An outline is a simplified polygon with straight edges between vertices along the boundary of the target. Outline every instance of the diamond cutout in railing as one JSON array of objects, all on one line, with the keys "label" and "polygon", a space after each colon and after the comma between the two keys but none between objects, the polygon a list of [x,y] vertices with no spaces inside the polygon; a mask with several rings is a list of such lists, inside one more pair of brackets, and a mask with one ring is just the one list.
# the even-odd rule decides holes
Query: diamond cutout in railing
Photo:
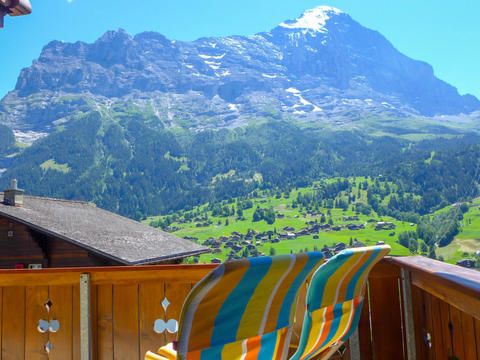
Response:
[{"label": "diamond cutout in railing", "polygon": [[51,345],[50,341],[48,341],[45,346],[45,349],[48,355],[50,354],[50,352],[53,348],[52,343]]},{"label": "diamond cutout in railing", "polygon": [[47,310],[47,312],[50,312],[50,310],[53,305],[53,304],[50,299],[48,299],[45,304],[44,304]]},{"label": "diamond cutout in railing", "polygon": [[161,304],[162,304],[162,306],[165,312],[166,312],[167,309],[170,304],[170,303],[166,297],[165,297]]}]

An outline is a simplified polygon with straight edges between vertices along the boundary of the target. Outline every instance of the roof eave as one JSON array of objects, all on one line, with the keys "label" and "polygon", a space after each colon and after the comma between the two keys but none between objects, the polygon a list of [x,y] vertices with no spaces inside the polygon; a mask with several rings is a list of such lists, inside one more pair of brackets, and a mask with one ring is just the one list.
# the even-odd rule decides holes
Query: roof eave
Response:
[{"label": "roof eave", "polygon": [[211,248],[205,248],[198,250],[192,251],[176,254],[173,256],[167,256],[159,257],[143,260],[132,262],[131,261],[130,265],[144,265],[161,262],[165,261],[178,259],[193,256],[211,252]]}]

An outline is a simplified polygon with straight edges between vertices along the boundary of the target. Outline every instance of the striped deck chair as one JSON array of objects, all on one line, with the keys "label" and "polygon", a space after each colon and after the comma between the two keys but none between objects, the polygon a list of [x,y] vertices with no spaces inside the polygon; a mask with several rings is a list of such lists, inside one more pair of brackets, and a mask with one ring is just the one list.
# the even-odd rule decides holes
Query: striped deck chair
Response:
[{"label": "striped deck chair", "polygon": [[306,307],[302,330],[297,350],[289,360],[328,359],[342,343],[346,341],[355,330],[359,321],[363,299],[363,294],[368,275],[373,266],[392,250],[388,245],[377,246],[349,249],[343,251],[330,259],[317,270],[312,277],[308,290],[306,300]]},{"label": "striped deck chair", "polygon": [[286,359],[299,289],[306,279],[324,260],[321,252],[242,259],[221,264],[195,286],[187,297],[183,306],[180,318],[177,352],[170,346],[159,349],[159,356],[148,351],[144,359],[215,360],[281,360]]}]

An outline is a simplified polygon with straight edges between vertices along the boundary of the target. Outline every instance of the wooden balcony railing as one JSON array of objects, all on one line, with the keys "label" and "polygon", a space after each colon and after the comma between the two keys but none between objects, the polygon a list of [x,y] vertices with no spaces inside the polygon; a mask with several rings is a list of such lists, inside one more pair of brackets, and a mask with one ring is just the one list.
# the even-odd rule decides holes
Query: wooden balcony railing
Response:
[{"label": "wooden balcony railing", "polygon": [[[215,265],[161,265],[163,266],[25,270],[0,270],[0,360],[19,359],[122,359],[131,360],[142,359],[145,353],[175,339],[178,318],[184,299],[194,284],[206,275]],[[355,360],[362,359],[439,359],[480,360],[480,273],[424,258],[406,257],[385,259],[374,268],[369,279],[365,304],[358,330],[347,344],[346,352],[336,358]]]}]

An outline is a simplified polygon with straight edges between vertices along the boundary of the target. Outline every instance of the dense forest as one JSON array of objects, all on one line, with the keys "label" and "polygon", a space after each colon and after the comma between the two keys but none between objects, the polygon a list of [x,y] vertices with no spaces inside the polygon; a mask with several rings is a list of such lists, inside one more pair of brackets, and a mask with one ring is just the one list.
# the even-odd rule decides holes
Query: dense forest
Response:
[{"label": "dense forest", "polygon": [[[379,201],[386,188],[373,186],[368,189],[369,204],[378,213],[412,220],[450,203],[477,196],[478,162],[480,155],[479,137],[475,133],[413,141],[401,136],[373,137],[358,131],[329,131],[272,119],[236,129],[208,130],[197,132],[165,128],[148,116],[135,113],[106,119],[98,112],[91,112],[56,128],[55,132],[12,157],[4,157],[14,152],[14,138],[10,130],[0,141],[0,167],[8,161],[8,169],[0,179],[0,185],[5,188],[11,178],[16,177],[27,193],[55,197],[91,201],[104,208],[137,219],[150,215],[164,214],[208,202],[214,203],[249,194],[256,189],[269,189],[282,192],[295,187],[306,186],[319,179],[340,176],[380,176],[396,185],[396,191],[386,206]],[[339,189],[326,189],[320,196],[325,199]],[[266,211],[258,216],[268,218]]]},{"label": "dense forest", "polygon": [[15,138],[13,133],[11,129],[5,125],[0,124],[0,159],[4,156],[8,154],[9,152],[13,151],[15,143]]}]

